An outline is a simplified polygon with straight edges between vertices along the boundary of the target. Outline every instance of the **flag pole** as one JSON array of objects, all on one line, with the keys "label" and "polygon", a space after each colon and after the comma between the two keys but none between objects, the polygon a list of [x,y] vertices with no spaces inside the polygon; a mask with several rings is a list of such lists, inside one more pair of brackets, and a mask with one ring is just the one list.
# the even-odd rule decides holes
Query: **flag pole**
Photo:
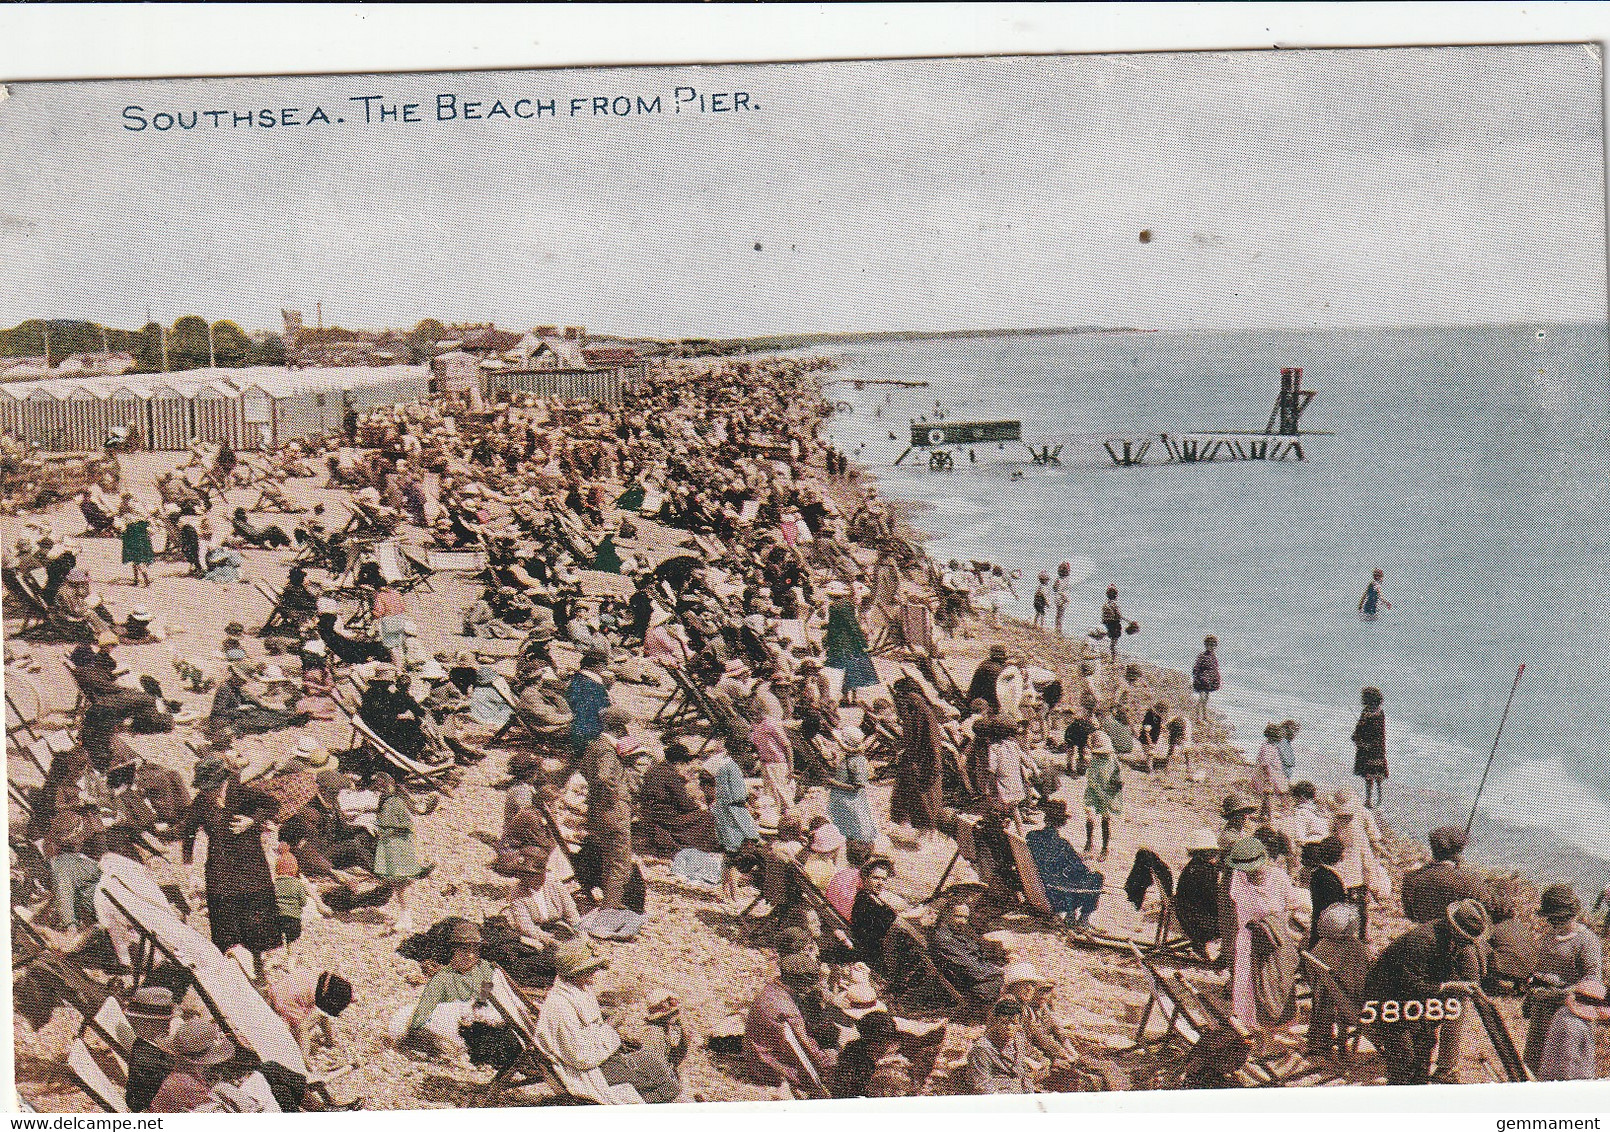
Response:
[{"label": "flag pole", "polygon": [[1486,782],[1520,680],[1525,668],[1524,662],[1519,667],[1501,719],[1495,739],[1473,800],[1471,812],[1465,828],[1465,833],[1468,838],[1476,816],[1479,799]]}]

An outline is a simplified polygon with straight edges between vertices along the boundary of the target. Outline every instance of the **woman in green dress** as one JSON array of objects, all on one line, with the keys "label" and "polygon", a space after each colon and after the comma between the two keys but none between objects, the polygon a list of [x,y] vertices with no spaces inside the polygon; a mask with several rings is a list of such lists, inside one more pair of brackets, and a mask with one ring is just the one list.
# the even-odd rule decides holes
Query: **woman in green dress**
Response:
[{"label": "woman in green dress", "polygon": [[376,820],[376,845],[373,871],[378,878],[389,883],[400,915],[394,922],[393,930],[404,935],[411,934],[414,927],[407,893],[411,883],[426,871],[418,863],[415,848],[413,825],[414,810],[409,797],[389,774],[382,772],[373,776],[372,785],[380,797]]},{"label": "woman in green dress", "polygon": [[121,535],[121,549],[122,563],[132,565],[134,586],[151,586],[150,566],[155,560],[148,519],[137,515],[126,524]]}]

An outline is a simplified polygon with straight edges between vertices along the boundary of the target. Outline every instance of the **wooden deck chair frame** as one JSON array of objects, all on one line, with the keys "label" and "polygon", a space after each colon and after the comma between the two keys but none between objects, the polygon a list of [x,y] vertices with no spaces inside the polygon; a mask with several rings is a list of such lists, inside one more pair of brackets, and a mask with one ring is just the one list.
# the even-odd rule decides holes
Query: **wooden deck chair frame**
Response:
[{"label": "wooden deck chair frame", "polygon": [[937,986],[949,1001],[952,1009],[964,1012],[974,1012],[976,1007],[940,970],[932,957],[927,938],[908,921],[897,917],[889,930],[900,934],[909,946],[911,953],[921,969],[922,981],[914,986],[908,997],[927,986]]},{"label": "wooden deck chair frame", "polygon": [[808,1081],[817,1099],[831,1099],[831,1093],[809,1056],[803,1044],[790,1023],[785,1021],[783,1027],[784,1036],[789,1049]]},{"label": "wooden deck chair frame", "polygon": [[414,578],[413,586],[421,592],[434,592],[433,580],[436,572],[429,562],[398,541],[398,554],[403,566]]},{"label": "wooden deck chair frame", "polygon": [[1531,1069],[1525,1062],[1515,1043],[1507,1024],[1488,995],[1477,985],[1468,983],[1465,987],[1472,1008],[1476,1010],[1494,1050],[1509,1081],[1530,1081],[1536,1079]]},{"label": "wooden deck chair frame", "polygon": [[[124,886],[106,884],[101,891],[125,918],[138,938],[138,951],[130,993],[136,991],[148,981],[159,957],[191,974],[191,986],[220,1028],[242,1048],[251,1050],[266,1060],[276,1060],[286,1068],[303,1075],[309,1088],[332,1108],[343,1107],[330,1095],[324,1081],[313,1075],[289,1026],[271,1009],[232,961],[224,958],[206,938],[196,934],[214,954],[219,954],[218,966],[223,970],[233,969],[250,993],[245,1000],[260,1007],[254,1028],[249,1034],[214,995],[216,987],[209,988],[204,972],[185,960],[144,921],[139,907],[144,903]],[[171,916],[188,931],[194,932],[173,909],[156,909]],[[272,1048],[260,1048],[260,1042],[248,1038],[273,1037]],[[265,1034],[262,1027],[277,1028],[283,1033]]]},{"label": "wooden deck chair frame", "polygon": [[[1150,962],[1138,946],[1130,943],[1131,956],[1141,968],[1147,980],[1150,995],[1138,1023],[1135,1035],[1135,1049],[1142,1052],[1173,1043],[1177,1039],[1181,1048],[1187,1050],[1196,1044],[1207,1031],[1219,1027],[1229,1028],[1244,1038],[1251,1037],[1243,1024],[1227,1015],[1186,981],[1178,972],[1162,970]],[[1248,1064],[1236,1072],[1236,1077],[1245,1085],[1257,1087],[1280,1083],[1280,1078],[1259,1067],[1249,1058]],[[1149,1040],[1145,1035],[1154,1009],[1165,1024],[1164,1032]]]},{"label": "wooden deck chair frame", "polygon": [[[546,1085],[555,1097],[564,1098],[586,1105],[599,1103],[592,1098],[573,1093],[567,1088],[537,1040],[535,1030],[538,1006],[501,968],[494,965],[493,981],[486,998],[515,1036],[521,1047],[520,1053],[509,1065],[498,1071],[487,1087],[492,1090],[526,1087],[539,1084]],[[634,1089],[628,1096],[636,1096]]]},{"label": "wooden deck chair frame", "polygon": [[23,623],[18,635],[27,639],[32,632],[38,629],[50,620],[50,611],[40,595],[24,577],[21,573],[8,566],[3,569],[4,590],[13,600],[7,603],[6,617],[20,619]]},{"label": "wooden deck chair frame", "polygon": [[382,579],[400,593],[409,593],[419,584],[419,578],[407,568],[400,554],[399,541],[395,538],[388,538],[375,543],[370,549],[371,556],[379,568]]},{"label": "wooden deck chair frame", "polygon": [[492,685],[511,712],[509,718],[491,739],[488,745],[498,745],[517,724],[523,729],[535,744],[545,747],[562,746],[563,739],[544,734],[539,724],[523,709],[503,675],[496,675]]},{"label": "wooden deck chair frame", "polygon": [[456,767],[451,761],[438,765],[428,764],[410,757],[395,749],[364,722],[355,710],[338,698],[336,702],[338,710],[352,729],[356,745],[369,750],[376,760],[387,765],[403,787],[445,791],[451,787],[450,779]]},{"label": "wooden deck chair frame", "polygon": [[262,579],[251,579],[251,585],[269,604],[270,612],[255,635],[264,636],[283,625],[289,626],[292,622],[291,615],[283,608],[282,594],[274,591]]},{"label": "wooden deck chair frame", "polygon": [[126,1114],[131,1113],[123,1092],[92,1052],[83,1037],[79,1036],[70,1043],[66,1059],[66,1063],[79,1089],[107,1113]]}]

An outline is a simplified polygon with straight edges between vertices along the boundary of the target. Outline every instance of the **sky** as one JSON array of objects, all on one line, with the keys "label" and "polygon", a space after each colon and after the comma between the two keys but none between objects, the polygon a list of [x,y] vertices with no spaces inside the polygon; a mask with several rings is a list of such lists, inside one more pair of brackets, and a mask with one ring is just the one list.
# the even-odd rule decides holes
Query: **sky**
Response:
[{"label": "sky", "polygon": [[[1567,46],[1108,55],[403,75],[14,84],[0,108],[0,326],[43,315],[126,326],[193,313],[274,329],[285,306],[350,327],[410,326],[424,316],[522,326],[581,323],[596,331],[659,336],[1089,325],[1198,329],[1461,324],[1604,319],[1607,302],[1601,60],[1596,48]],[[319,107],[342,123],[274,127],[154,128],[155,114]],[[483,101],[554,100],[554,117],[437,121],[436,98]],[[676,88],[747,94],[748,110],[674,113]],[[419,122],[363,122],[365,95],[418,105]],[[660,114],[592,116],[590,98],[661,99]]]}]

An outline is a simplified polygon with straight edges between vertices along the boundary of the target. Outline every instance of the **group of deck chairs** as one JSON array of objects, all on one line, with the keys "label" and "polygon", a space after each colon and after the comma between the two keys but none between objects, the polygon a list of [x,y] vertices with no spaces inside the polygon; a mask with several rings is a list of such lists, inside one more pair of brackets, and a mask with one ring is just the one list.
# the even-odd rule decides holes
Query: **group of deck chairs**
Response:
[{"label": "group of deck chairs", "polygon": [[[1301,972],[1311,991],[1322,990],[1335,1006],[1341,1029],[1340,1060],[1334,1063],[1312,1061],[1296,1050],[1280,1054],[1259,1053],[1245,1024],[1228,1011],[1218,991],[1201,989],[1178,968],[1166,964],[1131,944],[1131,958],[1144,974],[1149,996],[1138,1023],[1130,1056],[1138,1056],[1165,1050],[1188,1058],[1197,1045],[1212,1031],[1228,1031],[1240,1037],[1250,1051],[1244,1064],[1231,1073],[1238,1084],[1248,1087],[1319,1085],[1333,1082],[1374,1083],[1385,1081],[1384,1070],[1362,1058],[1358,1043],[1369,1034],[1360,1021],[1363,1005],[1345,990],[1333,971],[1311,952],[1302,951]],[[1478,985],[1463,987],[1497,1058],[1502,1079],[1513,1082],[1535,1079],[1518,1051],[1509,1028],[1491,999]],[[1161,1033],[1147,1037],[1154,1017],[1163,1024]]]},{"label": "group of deck chairs", "polygon": [[[357,571],[364,561],[374,561],[384,582],[402,593],[434,591],[433,579],[438,571],[427,559],[391,538],[354,546],[345,542],[338,560],[329,539],[310,534],[298,559],[299,564],[316,566],[329,572],[334,580],[326,595],[339,599],[359,597],[360,591],[355,581]],[[260,579],[254,579],[251,584],[269,605],[269,613],[257,632],[257,636],[267,636],[294,627],[298,619],[295,612],[285,607],[281,593]],[[368,624],[368,605],[360,602],[359,608],[347,620],[348,628],[361,629]]]},{"label": "group of deck chairs", "polygon": [[65,1003],[79,1014],[81,1021],[67,1051],[66,1065],[82,1091],[107,1113],[129,1113],[125,1097],[134,1034],[123,1007],[143,985],[159,983],[181,994],[193,988],[207,1012],[239,1048],[255,1056],[263,1067],[214,1089],[220,1112],[274,1112],[299,1109],[311,1094],[318,1108],[357,1108],[361,1101],[338,1102],[328,1091],[328,1080],[312,1076],[296,1038],[284,1020],[271,1009],[237,963],[185,922],[177,908],[148,899],[113,877],[102,881],[101,893],[130,926],[136,939],[134,967],[128,987],[118,990],[52,952],[26,921],[13,915],[14,968],[52,971]]}]

